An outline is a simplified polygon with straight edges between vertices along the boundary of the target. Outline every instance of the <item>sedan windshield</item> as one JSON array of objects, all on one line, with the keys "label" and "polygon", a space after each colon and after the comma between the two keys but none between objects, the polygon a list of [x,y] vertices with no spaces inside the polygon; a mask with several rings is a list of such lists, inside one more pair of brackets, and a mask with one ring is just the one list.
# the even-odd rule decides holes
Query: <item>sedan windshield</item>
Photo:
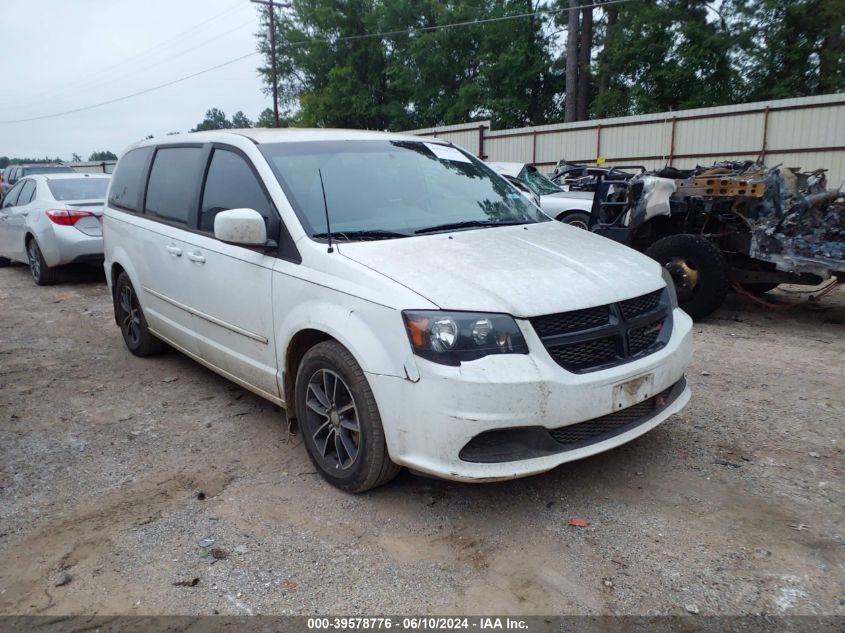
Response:
[{"label": "sedan windshield", "polygon": [[520,192],[480,161],[452,147],[423,141],[364,140],[360,141],[329,141],[263,144],[258,146],[268,160],[300,219],[313,238],[327,237],[327,213],[333,238],[348,240],[387,239],[443,230],[462,230],[545,221],[549,218],[523,197]]},{"label": "sedan windshield", "polygon": [[48,180],[48,186],[55,200],[59,201],[80,200],[100,200],[104,199],[109,182],[109,178],[82,178],[54,179]]},{"label": "sedan windshield", "polygon": [[526,183],[537,195],[545,195],[557,193],[563,191],[559,186],[554,183],[532,166],[527,166],[519,173],[519,179]]}]

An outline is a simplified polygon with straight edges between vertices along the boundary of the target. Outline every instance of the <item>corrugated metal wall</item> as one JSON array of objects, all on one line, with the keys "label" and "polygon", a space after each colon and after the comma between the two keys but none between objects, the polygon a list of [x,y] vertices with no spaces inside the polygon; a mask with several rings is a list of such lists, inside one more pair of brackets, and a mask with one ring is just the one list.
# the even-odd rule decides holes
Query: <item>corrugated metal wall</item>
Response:
[{"label": "corrugated metal wall", "polygon": [[488,160],[532,163],[549,172],[561,158],[575,162],[594,163],[598,157],[604,157],[609,165],[637,164],[653,170],[668,164],[681,168],[708,165],[719,160],[762,159],[769,167],[778,164],[806,169],[827,168],[829,187],[838,187],[845,179],[845,94],[828,95],[588,121],[492,131],[488,121],[409,131],[413,134],[444,138]]}]

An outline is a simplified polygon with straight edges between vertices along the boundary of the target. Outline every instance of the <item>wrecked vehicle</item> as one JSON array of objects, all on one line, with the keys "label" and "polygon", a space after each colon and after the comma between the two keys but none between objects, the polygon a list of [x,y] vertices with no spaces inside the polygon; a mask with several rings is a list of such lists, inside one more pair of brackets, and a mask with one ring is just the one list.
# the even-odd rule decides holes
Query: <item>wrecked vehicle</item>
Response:
[{"label": "wrecked vehicle", "polygon": [[591,209],[593,202],[593,194],[589,192],[575,191],[568,191],[551,181],[534,166],[526,163],[506,162],[487,162],[489,166],[513,184],[515,180],[520,182],[530,189],[537,198],[535,202],[547,215],[564,223],[584,229],[589,227]]},{"label": "wrecked vehicle", "polygon": [[845,274],[845,197],[840,191],[826,191],[825,169],[808,172],[776,166],[770,169],[759,163],[727,161],[686,171],[668,167],[654,173],[645,173],[629,178],[601,177],[594,203],[591,230],[640,250],[663,264],[674,279],[680,304],[693,318],[702,318],[720,306],[731,287],[760,295],[783,283],[814,286],[834,276],[841,279]]},{"label": "wrecked vehicle", "polygon": [[563,159],[558,162],[554,171],[548,176],[550,180],[566,191],[588,191],[595,192],[598,180],[597,175],[605,179],[609,178],[615,180],[628,180],[636,175],[647,171],[645,167],[640,165],[603,167],[576,163],[570,163]]},{"label": "wrecked vehicle", "polygon": [[199,132],[143,141],[131,147],[118,162],[107,197],[104,219],[105,271],[114,303],[115,321],[131,354],[147,357],[167,343],[216,372],[281,407],[297,422],[307,453],[323,478],[344,491],[360,492],[388,482],[402,467],[453,480],[488,481],[526,476],[617,447],[653,429],[685,406],[691,394],[683,374],[692,356],[692,321],[677,305],[673,283],[664,269],[638,252],[552,220],[487,165],[466,152],[441,140],[359,130],[261,129]]}]

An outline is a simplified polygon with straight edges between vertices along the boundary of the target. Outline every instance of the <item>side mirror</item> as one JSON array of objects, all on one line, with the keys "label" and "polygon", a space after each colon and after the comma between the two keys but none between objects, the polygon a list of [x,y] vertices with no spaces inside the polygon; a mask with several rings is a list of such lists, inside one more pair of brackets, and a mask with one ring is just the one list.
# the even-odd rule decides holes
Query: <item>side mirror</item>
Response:
[{"label": "side mirror", "polygon": [[224,242],[248,246],[265,246],[267,242],[266,224],[263,217],[254,209],[241,208],[218,212],[214,219],[214,238]]}]

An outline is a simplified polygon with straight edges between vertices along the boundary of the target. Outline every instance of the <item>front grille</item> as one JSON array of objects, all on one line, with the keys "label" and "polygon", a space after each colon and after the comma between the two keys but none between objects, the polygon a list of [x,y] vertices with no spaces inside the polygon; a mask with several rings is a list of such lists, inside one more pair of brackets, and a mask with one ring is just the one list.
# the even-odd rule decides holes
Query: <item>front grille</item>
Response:
[{"label": "front grille", "polygon": [[616,303],[574,311],[530,318],[531,323],[553,360],[569,371],[581,373],[612,367],[654,352],[664,346],[671,333],[672,322],[668,291],[663,289]]},{"label": "front grille", "polygon": [[548,431],[554,440],[561,444],[574,444],[588,441],[602,435],[609,434],[656,411],[664,406],[672,388],[672,386],[656,396],[634,405],[601,417]]},{"label": "front grille", "polygon": [[558,364],[564,367],[579,369],[611,363],[617,356],[616,337],[607,337],[599,339],[588,340],[583,342],[549,348],[549,353]]},{"label": "front grille", "polygon": [[531,320],[533,327],[540,337],[567,332],[586,329],[608,324],[610,313],[607,305],[592,308],[538,317]]},{"label": "front grille", "polygon": [[628,334],[629,351],[632,356],[635,356],[655,345],[660,334],[663,324],[663,320],[659,320],[645,326],[637,328],[631,329]]},{"label": "front grille", "polygon": [[658,305],[663,291],[659,290],[638,297],[620,302],[619,305],[622,314],[625,319],[630,319],[639,315],[654,310]]}]

